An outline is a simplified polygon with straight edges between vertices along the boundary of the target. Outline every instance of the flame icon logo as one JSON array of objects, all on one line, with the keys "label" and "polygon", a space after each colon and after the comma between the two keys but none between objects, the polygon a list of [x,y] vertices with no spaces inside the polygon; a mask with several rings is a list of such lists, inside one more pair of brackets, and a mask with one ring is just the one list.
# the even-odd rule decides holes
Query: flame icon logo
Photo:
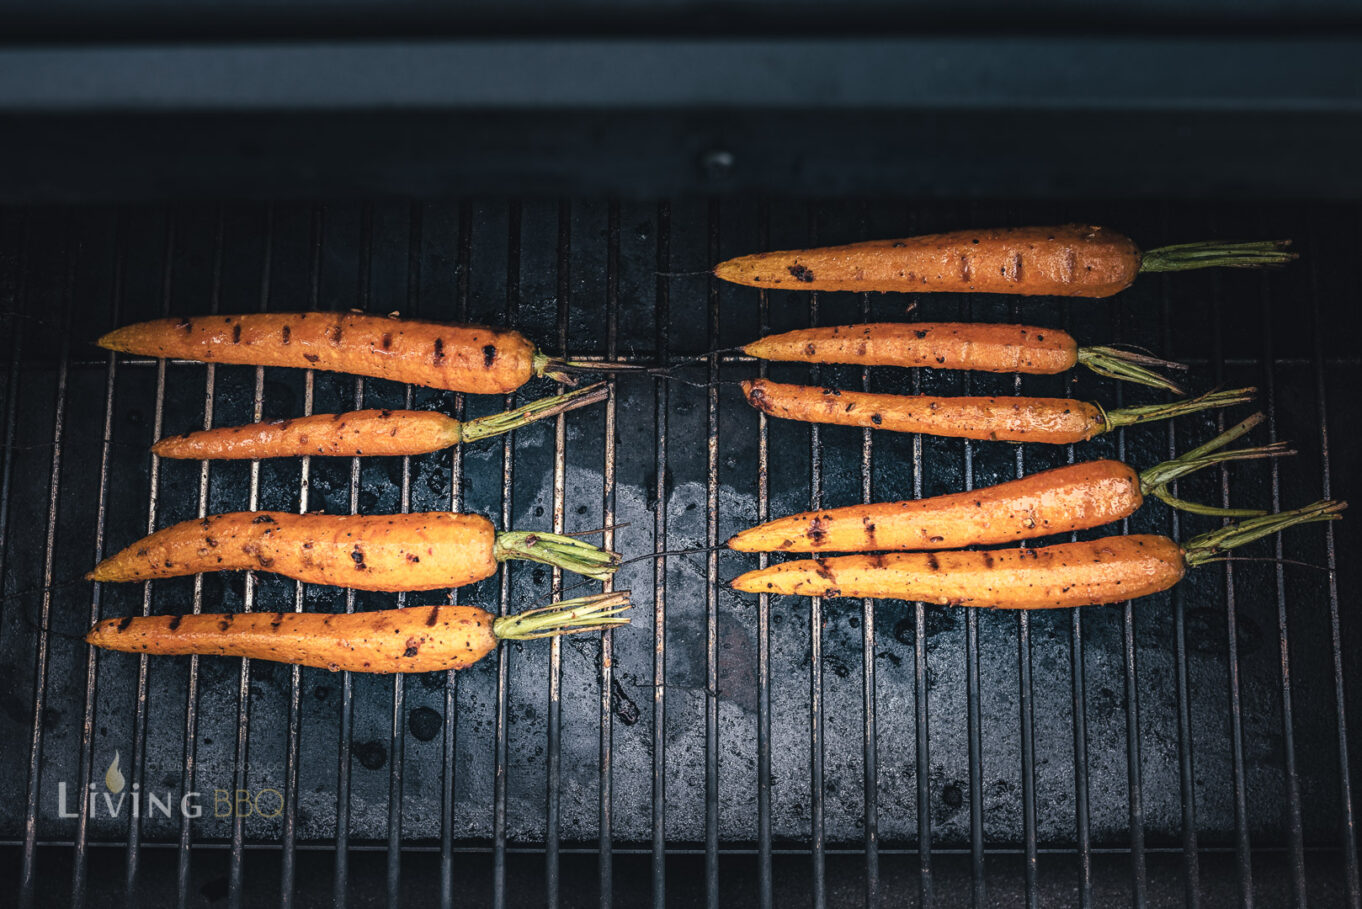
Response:
[{"label": "flame icon logo", "polygon": [[111,793],[116,794],[120,793],[125,787],[125,778],[119,769],[120,757],[119,753],[116,749],[114,758],[106,772],[104,778],[106,786]]}]

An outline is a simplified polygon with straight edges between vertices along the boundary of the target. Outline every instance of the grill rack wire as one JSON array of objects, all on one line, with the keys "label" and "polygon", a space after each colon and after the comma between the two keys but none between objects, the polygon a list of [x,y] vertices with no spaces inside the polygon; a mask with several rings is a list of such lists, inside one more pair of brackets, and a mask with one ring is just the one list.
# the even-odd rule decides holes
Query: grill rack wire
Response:
[{"label": "grill rack wire", "polygon": [[[337,677],[324,705],[315,671],[188,659],[180,665],[88,651],[60,634],[104,616],[233,603],[242,608],[371,608],[376,598],[244,575],[238,584],[200,578],[124,590],[68,582],[83,567],[139,533],[212,510],[342,503],[351,510],[477,507],[517,527],[537,518],[556,532],[597,527],[629,556],[716,544],[743,524],[794,509],[975,486],[1102,453],[1149,463],[1226,425],[1224,416],[1117,433],[1111,441],[1057,452],[769,423],[728,388],[621,377],[605,407],[420,464],[338,464],[168,465],[145,453],[145,441],[188,426],[184,407],[206,427],[322,407],[434,406],[475,417],[544,390],[481,401],[363,379],[95,355],[86,330],[166,313],[344,307],[506,323],[571,356],[661,363],[796,326],[893,317],[911,299],[915,318],[1013,319],[1069,327],[1083,339],[1143,342],[1195,364],[1198,381],[1260,383],[1271,436],[1295,438],[1303,455],[1184,484],[1227,503],[1267,493],[1274,508],[1333,492],[1330,428],[1355,452],[1354,430],[1329,418],[1360,362],[1329,330],[1358,281],[1322,265],[1360,226],[1355,212],[1328,208],[1100,205],[1078,212],[1051,205],[489,202],[0,212],[0,299],[7,328],[0,572],[7,598],[0,649],[13,681],[7,723],[27,734],[6,745],[0,833],[18,866],[18,903],[91,902],[106,892],[305,905],[327,891],[338,903],[386,900],[466,899],[471,887],[497,905],[611,903],[650,891],[655,904],[742,894],[759,903],[985,902],[1010,893],[1034,906],[1056,887],[1081,905],[1215,902],[1230,880],[1235,901],[1360,904],[1348,700],[1355,697],[1357,625],[1339,605],[1351,569],[1335,555],[1348,524],[1262,544],[1264,555],[1311,560],[1338,571],[1300,574],[1288,566],[1226,564],[1143,604],[1038,617],[832,601],[741,601],[720,584],[752,560],[713,552],[638,562],[620,574],[637,599],[635,626],[600,638],[502,649],[483,669],[431,679]],[[1116,300],[1099,303],[754,292],[686,274],[737,252],[973,224],[1054,221],[1096,213],[1139,236],[1258,234],[1288,223],[1302,241],[1302,264],[1282,273],[1152,277]],[[231,816],[206,835],[189,820],[111,824],[84,785],[100,779],[112,742],[121,744],[130,782],[188,792],[223,770],[236,790],[267,782],[281,796],[278,818]],[[761,373],[878,390],[1021,393],[1023,378],[779,366],[722,353],[686,374],[710,383]],[[558,572],[518,566],[449,600],[495,602],[502,614],[566,587]],[[1244,615],[1271,596],[1278,672],[1270,704],[1240,657]],[[1201,698],[1208,596],[1222,614],[1224,736],[1205,732]],[[1002,781],[991,696],[1004,661],[1017,684]],[[1054,707],[1067,707],[1069,799],[1057,799],[1051,761]],[[1150,612],[1171,623],[1172,661],[1141,674]],[[1035,392],[1143,396],[1085,376],[1025,382]],[[1122,524],[1187,537],[1205,521],[1160,511]],[[51,813],[57,775],[71,771],[78,802],[74,824]],[[569,453],[599,436],[599,480],[589,491]],[[544,767],[539,811],[512,780],[537,759]],[[596,729],[564,728],[564,699],[591,703]],[[807,642],[802,679],[782,669],[796,627]],[[183,711],[164,729],[158,674],[179,694]],[[161,779],[148,758],[179,738],[182,757]],[[729,659],[737,614],[753,633],[755,651]],[[438,733],[411,740],[414,711],[438,709]],[[1124,783],[1124,830],[1112,837],[1110,785]],[[779,779],[798,744],[805,749],[808,778]],[[329,735],[333,763],[326,773],[303,755]],[[576,757],[594,734],[594,763],[564,766],[564,736]],[[1281,740],[1265,759],[1253,734],[1275,724]],[[330,801],[332,837],[316,837],[316,806]],[[579,802],[594,789],[595,831],[580,823]],[[147,483],[114,483],[119,467],[139,464]],[[227,737],[230,761],[208,761],[211,736]],[[280,765],[261,772],[250,756],[282,753]],[[1263,828],[1264,803],[1279,797],[1279,821]],[[412,794],[437,790],[435,820]],[[887,635],[905,645],[897,661],[882,658]],[[549,478],[529,499],[517,478]],[[1113,753],[1094,741],[1108,732],[1124,740]],[[1146,818],[1147,799],[1177,815]],[[1282,326],[1286,298],[1303,325]],[[386,701],[384,731],[368,709]],[[1067,667],[1066,693],[1046,690]],[[335,277],[358,269],[348,293]],[[439,757],[433,786],[422,763]],[[1265,796],[1262,767],[1278,777]]]}]

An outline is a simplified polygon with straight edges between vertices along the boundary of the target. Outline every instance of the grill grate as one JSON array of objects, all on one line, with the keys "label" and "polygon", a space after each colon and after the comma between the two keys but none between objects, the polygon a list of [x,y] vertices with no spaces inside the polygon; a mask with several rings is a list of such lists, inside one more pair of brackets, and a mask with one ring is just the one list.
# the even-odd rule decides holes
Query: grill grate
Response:
[{"label": "grill grate", "polygon": [[[1185,497],[1284,504],[1342,494],[1361,443],[1345,404],[1362,362],[1346,343],[1358,278],[1324,263],[1346,261],[1360,234],[1355,210],[1320,207],[1098,205],[1078,213],[1053,206],[770,202],[524,202],[0,211],[0,301],[5,329],[4,462],[0,480],[0,662],[13,682],[0,714],[0,830],[26,903],[95,901],[127,889],[153,903],[312,904],[330,891],[339,903],[487,900],[497,905],[676,901],[856,904],[915,894],[919,902],[1040,902],[1077,892],[1082,905],[1222,901],[1360,903],[1352,783],[1357,758],[1342,705],[1355,698],[1362,627],[1339,603],[1358,569],[1336,553],[1356,538],[1351,523],[1292,534],[1249,553],[1329,565],[1335,574],[1251,561],[1197,572],[1171,593],[1122,607],[1030,616],[897,603],[738,598],[721,581],[766,556],[680,555],[628,564],[615,583],[636,591],[635,626],[597,638],[508,647],[472,670],[387,679],[232,661],[97,655],[65,636],[101,616],[211,609],[358,610],[404,600],[245,575],[90,588],[71,581],[110,548],[178,520],[243,507],[371,511],[452,508],[491,513],[505,526],[574,531],[607,526],[606,542],[630,556],[714,545],[748,523],[813,506],[937,494],[1107,454],[1146,464],[1205,439],[1223,417],[1131,429],[1075,449],[997,446],[767,421],[729,388],[622,376],[604,407],[562,416],[494,444],[410,459],[197,464],[150,459],[145,446],[165,431],[362,406],[436,407],[471,418],[550,391],[547,381],[503,400],[474,398],[343,376],[98,356],[84,341],[109,325],[168,313],[347,307],[508,324],[576,357],[668,362],[802,324],[902,318],[903,297],[751,291],[666,273],[695,271],[736,252],[963,225],[1095,217],[1144,238],[1291,234],[1302,243],[1302,265],[1279,273],[1154,276],[1106,304],[923,296],[911,318],[1021,319],[1151,347],[1196,363],[1198,383],[1260,384],[1271,437],[1296,439],[1301,456],[1184,481]],[[752,375],[896,392],[1144,396],[1089,376],[1017,377],[763,364],[725,354],[689,370],[712,383]],[[99,783],[115,749],[140,793],[204,791],[204,818],[107,816]],[[518,565],[449,597],[514,611],[576,583],[538,566]],[[278,792],[278,815],[213,817],[215,788]],[[1128,528],[1187,537],[1212,525],[1150,506]],[[56,811],[64,782],[72,817]]]}]

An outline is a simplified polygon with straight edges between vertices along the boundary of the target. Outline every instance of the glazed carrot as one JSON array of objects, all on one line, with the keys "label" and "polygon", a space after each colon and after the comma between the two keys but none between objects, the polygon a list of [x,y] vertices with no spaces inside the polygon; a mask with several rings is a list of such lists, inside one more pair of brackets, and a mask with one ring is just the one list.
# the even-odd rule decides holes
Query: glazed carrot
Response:
[{"label": "glazed carrot", "polygon": [[549,358],[518,332],[478,326],[412,320],[369,314],[311,312],[165,318],[126,326],[104,335],[96,343],[110,350],[154,357],[197,360],[216,363],[307,368],[373,377],[455,391],[484,394],[509,393],[537,376],[550,376],[561,381],[571,381],[564,371],[589,367],[583,364]]},{"label": "glazed carrot", "polygon": [[1099,374],[1181,393],[1181,389],[1169,379],[1146,367],[1183,368],[1178,364],[1114,347],[1081,347],[1068,332],[1028,325],[923,322],[919,323],[883,323],[799,329],[763,338],[742,348],[746,354],[763,360],[870,366],[922,367],[1003,373],[1056,374],[1083,365]]},{"label": "glazed carrot", "polygon": [[491,522],[479,515],[438,512],[385,515],[333,515],[262,511],[220,514],[183,522],[153,533],[101,562],[86,578],[95,581],[140,581],[224,570],[261,570],[312,583],[390,592],[428,590],[474,583],[495,573],[500,562],[513,559],[537,561],[602,580],[618,568],[619,554],[600,549],[575,538],[550,533],[496,532]]},{"label": "glazed carrot", "polygon": [[1251,519],[1203,534],[1182,545],[1160,535],[1113,536],[1086,542],[1073,542],[1031,549],[931,552],[904,552],[788,561],[741,575],[732,582],[733,588],[746,592],[828,597],[891,598],[940,604],[1017,609],[1060,608],[1121,602],[1168,589],[1180,580],[1188,568],[1220,559],[1222,552],[1297,524],[1336,519],[1347,503],[1322,501],[1302,509]]},{"label": "glazed carrot", "polygon": [[1200,447],[1141,472],[1117,460],[1099,460],[1060,467],[977,490],[917,500],[863,504],[791,515],[742,531],[727,542],[730,549],[747,552],[865,552],[899,550],[935,550],[1004,543],[1104,526],[1133,514],[1151,493],[1180,509],[1206,514],[1244,517],[1262,515],[1262,511],[1206,507],[1171,497],[1167,485],[1200,469],[1226,462],[1290,454],[1284,442],[1246,449],[1221,449],[1265,419],[1258,413]]},{"label": "glazed carrot", "polygon": [[1163,247],[1142,253],[1130,238],[1099,226],[1070,225],[961,231],[820,248],[761,253],[727,260],[714,267],[715,277],[748,286],[827,291],[884,292],[977,292],[1105,298],[1127,288],[1140,273],[1188,270],[1211,267],[1259,267],[1283,264],[1298,257],[1285,249],[1290,242],[1197,243]]},{"label": "glazed carrot", "polygon": [[1255,388],[1211,392],[1192,399],[1165,404],[1130,407],[1109,411],[1094,403],[1062,398],[909,396],[848,391],[822,387],[789,385],[758,378],[740,383],[749,404],[771,416],[786,419],[972,439],[1063,444],[1082,441],[1122,426],[1148,422],[1251,401]]},{"label": "glazed carrot", "polygon": [[245,657],[328,669],[378,673],[407,673],[466,668],[489,654],[500,640],[524,640],[573,634],[629,624],[621,613],[629,608],[629,592],[621,591],[563,601],[549,606],[501,617],[472,605],[434,605],[345,614],[297,613],[196,614],[180,616],[140,616],[100,621],[85,637],[88,644],[116,651],[170,655],[200,654]]},{"label": "glazed carrot", "polygon": [[537,400],[514,410],[462,422],[438,412],[402,410],[365,410],[202,430],[160,439],[151,448],[159,457],[189,459],[256,459],[295,456],[419,455],[441,450],[463,442],[471,442],[509,432],[533,422],[607,399],[609,389],[603,382],[564,394]]}]

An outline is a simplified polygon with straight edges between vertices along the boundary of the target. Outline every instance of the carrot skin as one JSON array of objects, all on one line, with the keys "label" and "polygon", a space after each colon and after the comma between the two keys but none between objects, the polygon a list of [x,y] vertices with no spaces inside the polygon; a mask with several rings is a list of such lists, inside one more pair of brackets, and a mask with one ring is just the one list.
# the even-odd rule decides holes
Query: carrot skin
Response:
[{"label": "carrot skin", "polygon": [[1072,336],[1063,331],[1027,325],[960,323],[878,323],[802,329],[769,336],[744,347],[746,354],[770,361],[973,370],[1004,373],[1055,374],[1072,368],[1078,363],[1078,344]]},{"label": "carrot skin", "polygon": [[793,420],[983,440],[1065,444],[1086,440],[1107,430],[1101,409],[1088,402],[1062,398],[909,396],[858,392],[811,386],[796,386],[760,379],[741,382],[748,403],[771,416]]},{"label": "carrot skin", "polygon": [[306,582],[388,592],[429,590],[472,583],[496,573],[494,526],[483,516],[440,512],[387,515],[332,515],[279,512],[237,512],[186,521],[158,531],[101,562],[87,577],[96,581],[137,581],[227,570],[255,570],[271,572]]},{"label": "carrot skin", "polygon": [[714,274],[725,281],[752,286],[802,290],[869,292],[976,292],[1105,298],[1131,285],[1140,270],[1141,254],[1130,238],[1101,227],[1071,224],[1051,227],[1031,227],[953,232],[820,248],[769,252],[731,259],[715,267]]},{"label": "carrot skin", "polygon": [[1187,568],[1182,548],[1169,538],[1156,535],[1129,535],[1029,549],[896,553],[793,560],[747,573],[733,580],[732,587],[743,592],[827,597],[888,598],[939,604],[1016,609],[1062,608],[1122,602],[1170,588],[1182,578]]},{"label": "carrot skin", "polygon": [[982,489],[922,499],[887,503],[866,504],[794,514],[742,531],[727,542],[730,549],[747,552],[857,552],[897,550],[944,550],[976,545],[999,544],[1102,526],[1133,514],[1143,503],[1139,474],[1129,466],[1116,460],[1098,460],[1059,467]]},{"label": "carrot skin", "polygon": [[152,445],[152,451],[160,457],[176,459],[256,459],[297,456],[417,455],[442,450],[458,443],[460,439],[460,422],[438,412],[401,410],[363,410],[202,430],[164,438]]},{"label": "carrot skin", "polygon": [[519,333],[484,327],[399,319],[377,315],[312,312],[166,318],[130,325],[104,335],[96,343],[110,350],[154,357],[188,359],[217,363],[306,368],[367,376],[455,391],[484,394],[509,393],[535,376],[535,347]]},{"label": "carrot skin", "polygon": [[301,613],[202,614],[178,616],[142,616],[99,621],[86,637],[87,642],[98,647],[126,652],[171,655],[199,654],[246,657],[327,669],[377,673],[420,672],[464,668],[486,656],[496,646],[493,615],[475,606],[436,605],[347,614]]}]

